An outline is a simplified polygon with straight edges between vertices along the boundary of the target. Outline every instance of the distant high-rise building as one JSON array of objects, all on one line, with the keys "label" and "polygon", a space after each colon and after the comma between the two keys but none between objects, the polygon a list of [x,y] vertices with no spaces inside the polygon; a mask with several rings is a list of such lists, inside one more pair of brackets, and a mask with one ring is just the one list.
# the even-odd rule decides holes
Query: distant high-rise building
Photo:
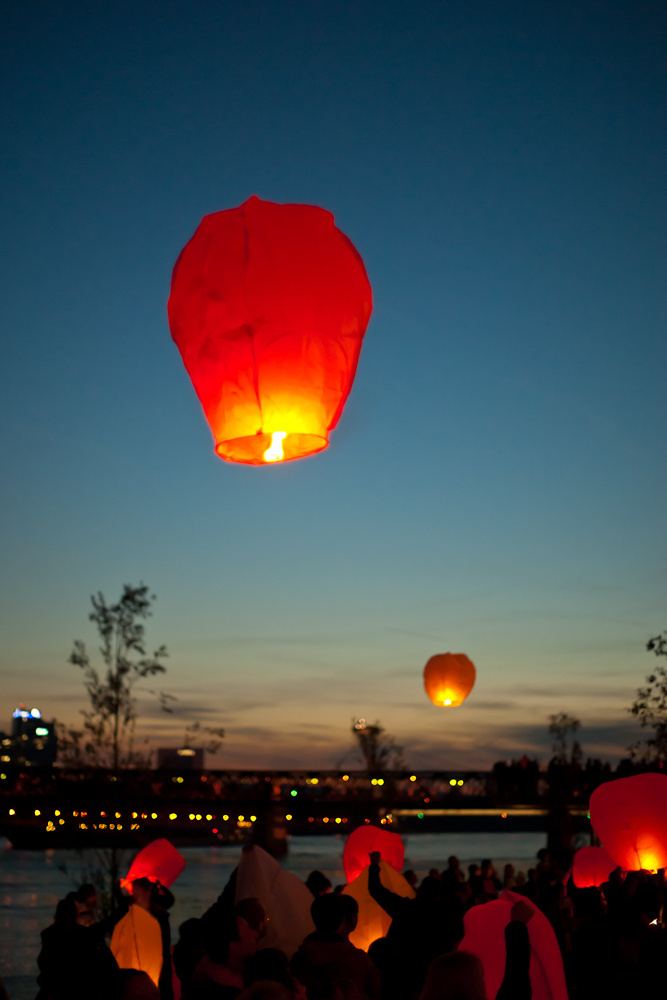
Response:
[{"label": "distant high-rise building", "polygon": [[54,763],[57,755],[57,740],[55,720],[48,721],[43,719],[40,711],[35,708],[28,710],[23,703],[13,713],[11,734],[0,733],[0,763],[11,766],[32,767],[47,766]]}]

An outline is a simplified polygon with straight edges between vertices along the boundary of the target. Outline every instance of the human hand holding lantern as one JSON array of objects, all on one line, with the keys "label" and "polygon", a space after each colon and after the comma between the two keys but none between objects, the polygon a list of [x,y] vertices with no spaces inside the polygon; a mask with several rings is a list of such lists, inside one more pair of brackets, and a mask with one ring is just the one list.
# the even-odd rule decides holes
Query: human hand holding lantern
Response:
[{"label": "human hand holding lantern", "polygon": [[383,859],[396,871],[400,873],[402,869],[404,858],[404,845],[399,835],[388,830],[369,824],[358,827],[349,834],[343,852],[343,866],[348,883],[354,881],[363,870],[368,867],[370,857],[377,854],[377,862]]}]

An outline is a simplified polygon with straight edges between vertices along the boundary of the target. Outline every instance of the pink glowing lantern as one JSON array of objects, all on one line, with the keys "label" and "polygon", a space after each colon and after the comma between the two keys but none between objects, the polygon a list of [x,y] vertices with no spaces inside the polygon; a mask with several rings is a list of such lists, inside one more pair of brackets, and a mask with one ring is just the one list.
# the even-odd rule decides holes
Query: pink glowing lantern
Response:
[{"label": "pink glowing lantern", "polygon": [[592,794],[589,807],[592,825],[606,851],[617,865],[626,870],[643,870],[654,871],[667,867],[667,775],[647,773],[619,779],[601,785]]},{"label": "pink glowing lantern", "polygon": [[575,854],[574,858],[572,875],[575,886],[581,888],[598,887],[608,881],[610,873],[617,867],[616,863],[602,847],[587,846],[579,849]]},{"label": "pink glowing lantern", "polygon": [[567,1000],[567,991],[562,959],[555,934],[546,916],[526,898],[516,893],[504,891],[499,899],[483,904],[474,906],[465,914],[464,923],[465,935],[458,948],[476,954],[483,964],[487,995],[495,998],[503,979],[506,959],[505,928],[511,918],[512,905],[522,901],[535,911],[527,926],[530,944],[530,976],[533,1000]]}]

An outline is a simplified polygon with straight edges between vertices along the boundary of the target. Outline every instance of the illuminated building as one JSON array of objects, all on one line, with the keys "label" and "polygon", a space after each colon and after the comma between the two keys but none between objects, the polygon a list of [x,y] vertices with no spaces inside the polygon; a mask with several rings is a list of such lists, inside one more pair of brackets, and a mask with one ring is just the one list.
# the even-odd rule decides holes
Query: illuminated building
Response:
[{"label": "illuminated building", "polygon": [[157,750],[157,765],[158,769],[170,770],[202,770],[204,766],[204,752],[203,748],[181,747],[183,748],[162,748]]},{"label": "illuminated building", "polygon": [[40,711],[35,708],[28,710],[22,702],[13,714],[11,735],[0,733],[0,763],[7,766],[34,767],[50,766],[55,762],[57,751],[57,741],[55,720],[48,721],[43,719]]}]

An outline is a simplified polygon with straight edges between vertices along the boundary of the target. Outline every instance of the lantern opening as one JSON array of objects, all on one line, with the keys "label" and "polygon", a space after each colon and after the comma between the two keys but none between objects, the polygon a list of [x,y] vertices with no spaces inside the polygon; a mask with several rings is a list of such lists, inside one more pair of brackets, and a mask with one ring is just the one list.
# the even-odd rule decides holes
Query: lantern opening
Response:
[{"label": "lantern opening", "polygon": [[463,698],[457,696],[457,692],[453,692],[450,688],[439,688],[432,697],[432,701],[437,705],[441,707],[457,707],[462,703]]},{"label": "lantern opening", "polygon": [[236,438],[218,441],[215,447],[216,454],[224,460],[245,464],[258,465],[302,458],[316,453],[328,447],[328,436],[305,433],[280,432],[260,433]]},{"label": "lantern opening", "polygon": [[284,458],[284,454],[282,445],[282,441],[286,436],[286,432],[282,431],[276,431],[272,433],[272,442],[270,447],[264,453],[264,459],[268,462],[280,461]]}]

